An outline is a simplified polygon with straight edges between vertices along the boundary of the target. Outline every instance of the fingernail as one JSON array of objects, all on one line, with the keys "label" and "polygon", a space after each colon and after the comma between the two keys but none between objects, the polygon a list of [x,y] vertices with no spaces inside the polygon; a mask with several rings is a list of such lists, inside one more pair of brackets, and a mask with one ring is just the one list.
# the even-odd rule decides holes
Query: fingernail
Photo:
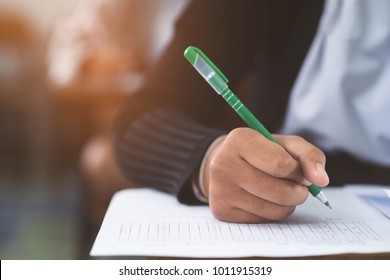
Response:
[{"label": "fingernail", "polygon": [[316,167],[317,173],[321,176],[325,178],[327,178],[328,181],[329,179],[327,172],[326,173],[324,165],[320,163],[316,163]]}]

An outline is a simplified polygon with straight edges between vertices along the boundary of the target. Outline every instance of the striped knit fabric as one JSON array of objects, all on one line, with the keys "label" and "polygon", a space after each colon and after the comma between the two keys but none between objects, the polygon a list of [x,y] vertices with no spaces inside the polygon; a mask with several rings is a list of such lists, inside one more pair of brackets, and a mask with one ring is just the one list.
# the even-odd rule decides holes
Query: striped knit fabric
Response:
[{"label": "striped knit fabric", "polygon": [[194,170],[199,166],[205,152],[212,141],[219,136],[225,133],[224,131],[205,127],[198,124],[178,112],[158,109],[153,110],[153,111],[143,114],[133,122],[129,123],[128,126],[117,139],[117,155],[120,163],[128,178],[140,186],[147,187],[152,187],[178,196],[180,201],[192,204],[197,202],[191,191],[190,192],[182,190],[191,188],[191,181]]}]

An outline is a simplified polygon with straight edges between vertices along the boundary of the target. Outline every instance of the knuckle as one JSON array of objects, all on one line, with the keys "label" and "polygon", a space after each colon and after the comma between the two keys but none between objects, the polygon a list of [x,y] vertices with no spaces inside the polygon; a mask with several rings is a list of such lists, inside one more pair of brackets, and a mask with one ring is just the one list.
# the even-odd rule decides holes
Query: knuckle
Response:
[{"label": "knuckle", "polygon": [[290,141],[295,142],[307,142],[305,139],[300,136],[294,135],[289,135],[288,137]]},{"label": "knuckle", "polygon": [[250,128],[240,127],[238,128],[236,128],[230,131],[226,139],[233,142],[242,142],[246,137],[247,139],[248,135],[252,133],[252,130]]},{"label": "knuckle", "polygon": [[316,159],[320,161],[325,161],[325,154],[318,148],[313,146],[309,149],[308,154],[308,156],[311,158]]},{"label": "knuckle", "polygon": [[292,157],[285,155],[283,155],[275,160],[274,162],[274,166],[273,168],[276,176],[280,177],[284,177],[292,173],[294,170],[296,166],[296,162],[295,161]]},{"label": "knuckle", "polygon": [[242,136],[242,128],[236,128],[232,130],[231,130],[228,135],[226,139],[230,141],[234,141],[241,138]]}]

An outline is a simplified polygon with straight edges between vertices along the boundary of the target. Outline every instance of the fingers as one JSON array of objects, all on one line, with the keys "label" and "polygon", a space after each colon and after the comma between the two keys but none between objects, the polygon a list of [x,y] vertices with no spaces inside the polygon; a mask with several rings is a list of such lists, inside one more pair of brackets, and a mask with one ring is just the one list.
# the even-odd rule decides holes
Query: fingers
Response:
[{"label": "fingers", "polygon": [[243,210],[239,208],[232,207],[231,205],[227,205],[225,210],[223,211],[216,211],[212,209],[213,214],[215,218],[221,221],[227,222],[240,223],[265,223],[270,222],[272,221],[262,217]]},{"label": "fingers", "polygon": [[278,144],[274,143],[259,133],[249,128],[240,128],[232,131],[212,149],[206,161],[204,172],[204,182],[212,212],[217,219],[232,222],[259,223],[283,219],[291,215],[296,206],[304,202],[309,194],[306,186],[312,183],[322,186],[328,185],[329,179],[324,169],[325,163],[325,156],[319,149],[299,137],[276,136]]},{"label": "fingers", "polygon": [[304,177],[311,183],[323,187],[329,184],[329,178],[325,170],[325,166],[326,160],[324,153],[319,149],[302,138],[297,136],[284,136],[276,135],[275,137],[279,143],[283,146],[290,155],[299,161]]},{"label": "fingers", "polygon": [[239,155],[254,167],[276,178],[288,178],[300,183],[304,180],[304,179],[299,162],[281,146],[269,140],[259,133],[249,128],[240,128],[232,131],[226,139],[228,145],[236,148]]},{"label": "fingers", "polygon": [[[264,172],[257,169],[245,161],[240,161],[235,167],[236,170],[240,170],[240,176],[235,178],[239,178],[236,183],[239,184],[242,189],[251,194],[279,205],[288,206],[294,206],[302,203],[306,200],[308,192],[307,187],[292,180],[275,178]],[[235,172],[232,169],[231,172]]]},{"label": "fingers", "polygon": [[[209,201],[210,207],[213,214],[217,219],[224,221],[254,223],[259,223],[277,220],[281,220],[291,215],[297,205],[302,203],[306,200],[308,193],[307,187],[288,179],[275,178],[257,169],[241,158],[234,160],[227,160],[223,160],[213,165],[210,172]],[[230,162],[232,163],[223,165],[222,162]]]},{"label": "fingers", "polygon": [[259,197],[253,195],[243,190],[241,190],[235,201],[232,202],[232,205],[244,211],[263,218],[273,221],[277,221],[282,220],[286,218],[292,214],[295,209],[295,205],[289,206],[280,205]]},{"label": "fingers", "polygon": [[239,188],[236,188],[236,195],[233,196],[229,203],[211,203],[210,206],[214,216],[219,220],[227,222],[254,223],[262,223],[283,220],[292,214],[295,209],[295,206],[282,206],[258,197],[247,192]]}]

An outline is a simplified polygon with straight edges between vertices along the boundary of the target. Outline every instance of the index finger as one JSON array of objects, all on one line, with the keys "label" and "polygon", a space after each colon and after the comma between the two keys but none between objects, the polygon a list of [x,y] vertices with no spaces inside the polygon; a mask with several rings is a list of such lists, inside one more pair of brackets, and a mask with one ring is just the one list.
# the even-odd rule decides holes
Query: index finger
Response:
[{"label": "index finger", "polygon": [[304,177],[301,168],[300,163],[281,146],[271,141],[255,130],[248,128],[240,128],[232,131],[226,139],[228,141],[233,142],[229,144],[235,145],[235,146],[240,156],[251,165],[260,170],[274,177],[279,178],[291,179],[299,183],[304,182]]}]

